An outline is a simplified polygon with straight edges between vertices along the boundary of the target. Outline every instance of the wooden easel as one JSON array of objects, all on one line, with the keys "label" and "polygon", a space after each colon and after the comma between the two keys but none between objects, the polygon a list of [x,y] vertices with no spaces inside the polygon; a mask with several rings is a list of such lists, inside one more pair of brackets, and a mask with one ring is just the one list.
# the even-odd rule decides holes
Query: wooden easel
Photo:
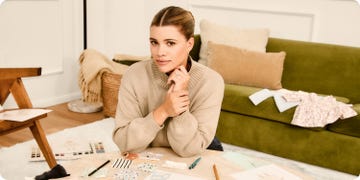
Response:
[{"label": "wooden easel", "polygon": [[[32,108],[33,106],[27,93],[24,86],[21,77],[41,76],[41,68],[0,68],[0,104],[3,105],[11,92],[17,104],[20,109],[27,108]],[[44,114],[23,122],[16,122],[12,121],[0,120],[0,135],[3,135],[17,131],[24,128],[30,128],[31,131],[50,168],[56,167],[57,163],[53,153],[51,147],[50,147],[45,134],[42,128],[40,123],[40,119],[45,118],[48,114]]]}]

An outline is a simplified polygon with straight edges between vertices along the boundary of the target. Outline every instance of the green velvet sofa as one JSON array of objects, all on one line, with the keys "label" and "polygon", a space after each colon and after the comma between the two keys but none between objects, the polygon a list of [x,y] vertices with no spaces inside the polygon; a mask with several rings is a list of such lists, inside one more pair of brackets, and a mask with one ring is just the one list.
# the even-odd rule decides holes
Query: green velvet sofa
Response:
[{"label": "green velvet sofa", "polygon": [[[221,113],[216,135],[222,142],[260,151],[282,157],[357,175],[360,173],[360,115],[348,119],[340,120],[323,128],[306,128],[290,125],[295,109],[290,109],[281,113],[277,110],[273,98],[269,98],[255,107],[249,99],[250,95],[262,89],[237,85],[226,84]],[[282,87],[291,90],[300,90],[308,92],[314,92],[319,94],[336,96],[339,101],[352,104],[355,110],[360,114],[360,48],[327,44],[273,38],[269,38],[266,50],[272,52],[286,51],[282,81]],[[191,53],[192,58],[198,61],[201,42],[200,35],[195,35],[195,46]]]}]

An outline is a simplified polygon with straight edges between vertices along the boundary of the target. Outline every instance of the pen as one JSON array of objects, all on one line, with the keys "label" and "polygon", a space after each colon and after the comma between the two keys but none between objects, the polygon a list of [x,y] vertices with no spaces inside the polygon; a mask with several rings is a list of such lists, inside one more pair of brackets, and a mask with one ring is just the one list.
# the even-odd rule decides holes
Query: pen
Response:
[{"label": "pen", "polygon": [[195,167],[201,159],[201,157],[197,158],[189,167],[189,169],[191,169],[195,168]]},{"label": "pen", "polygon": [[107,160],[107,161],[94,170],[87,175],[90,176],[97,172],[99,170],[111,161],[109,160]]},{"label": "pen", "polygon": [[213,170],[215,175],[215,179],[217,180],[221,180],[220,179],[215,163],[213,166]]}]

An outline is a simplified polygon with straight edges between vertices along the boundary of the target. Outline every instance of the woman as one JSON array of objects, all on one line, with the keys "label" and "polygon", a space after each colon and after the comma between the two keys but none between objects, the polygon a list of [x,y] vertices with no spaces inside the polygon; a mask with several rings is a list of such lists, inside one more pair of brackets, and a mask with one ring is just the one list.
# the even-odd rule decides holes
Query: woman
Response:
[{"label": "woman", "polygon": [[114,141],[122,152],[140,152],[151,146],[171,147],[177,154],[183,157],[193,156],[202,153],[211,143],[214,138],[218,122],[224,89],[224,83],[222,77],[214,71],[192,60],[189,54],[194,44],[194,19],[191,13],[179,7],[170,6],[159,11],[154,17],[150,27],[150,47],[152,60],[139,62],[132,65],[123,76],[119,93],[119,100],[115,117],[116,121],[113,136]]}]

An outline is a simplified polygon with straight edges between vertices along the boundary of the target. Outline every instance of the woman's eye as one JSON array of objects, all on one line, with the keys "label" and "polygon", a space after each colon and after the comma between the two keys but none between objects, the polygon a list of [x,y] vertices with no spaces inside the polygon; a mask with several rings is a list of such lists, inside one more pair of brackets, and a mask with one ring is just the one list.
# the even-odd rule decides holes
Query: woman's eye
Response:
[{"label": "woman's eye", "polygon": [[168,44],[166,45],[171,46],[173,46],[177,43],[170,41],[166,43]]},{"label": "woman's eye", "polygon": [[150,41],[150,44],[153,45],[157,45],[157,42],[155,41]]}]

